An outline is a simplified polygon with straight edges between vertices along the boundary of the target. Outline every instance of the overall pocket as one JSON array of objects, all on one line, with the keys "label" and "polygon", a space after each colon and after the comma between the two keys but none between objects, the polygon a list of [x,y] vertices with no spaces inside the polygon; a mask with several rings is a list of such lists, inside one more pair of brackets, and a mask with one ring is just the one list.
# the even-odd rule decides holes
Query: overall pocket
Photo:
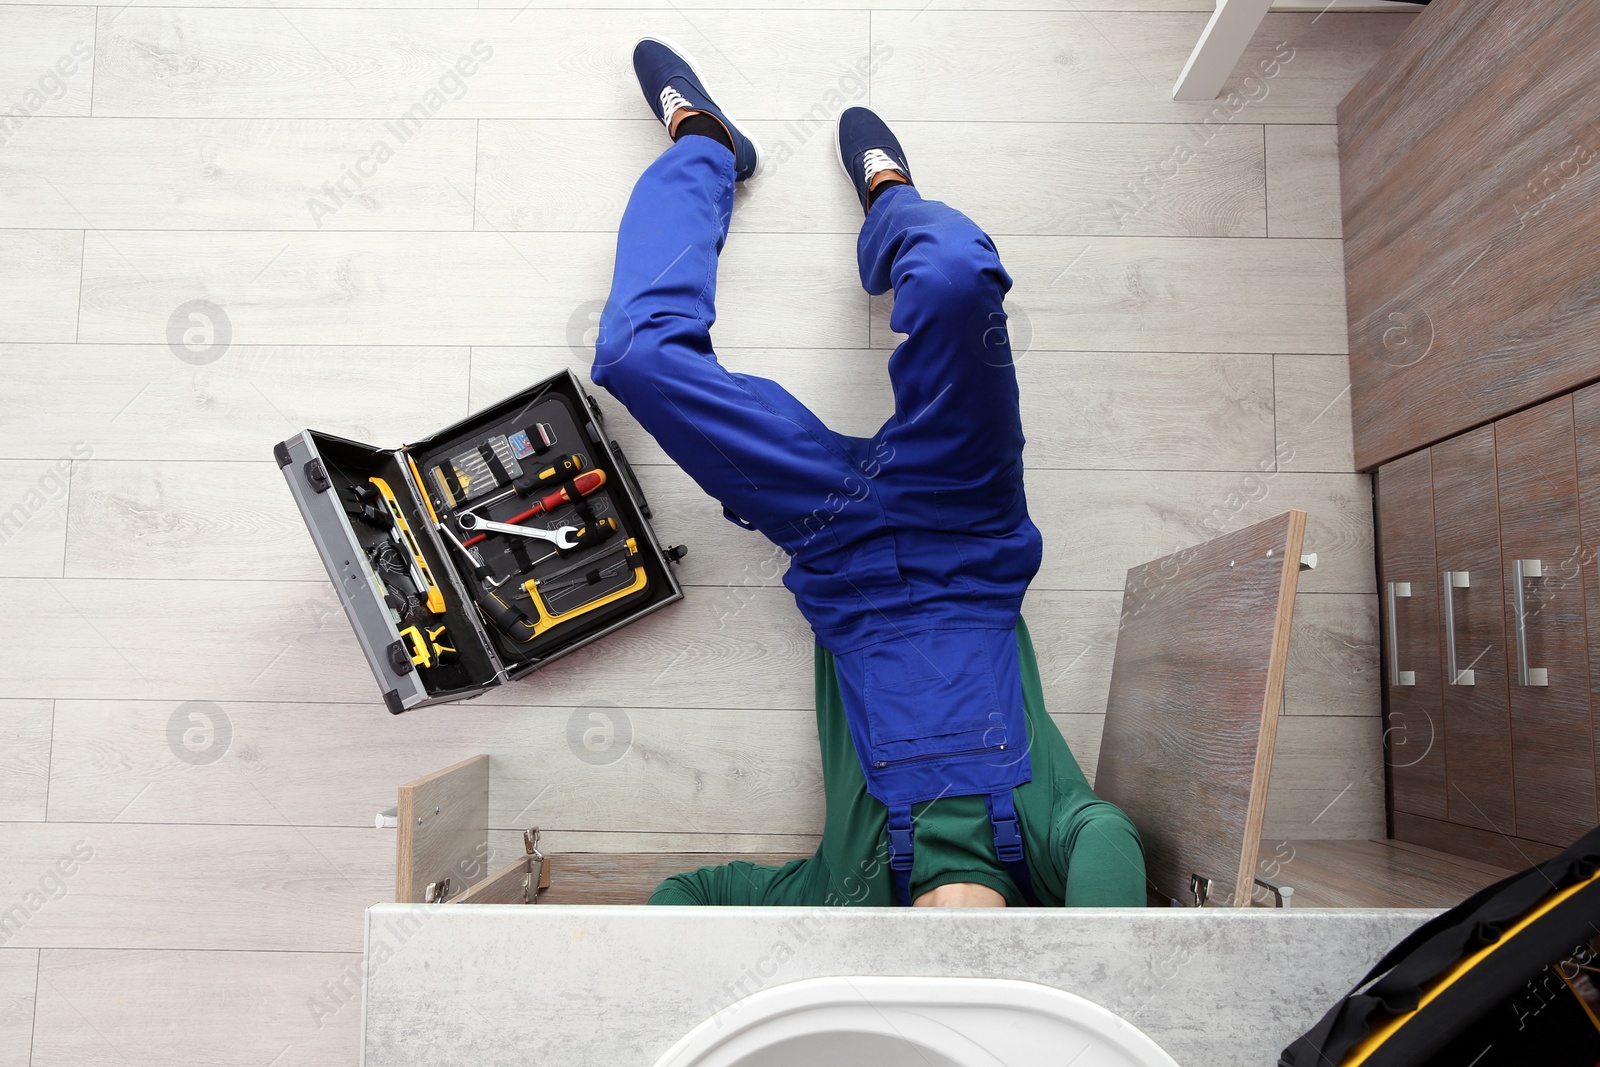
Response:
[{"label": "overall pocket", "polygon": [[967,753],[997,751],[1010,742],[996,689],[993,666],[981,632],[962,630],[935,630],[892,639],[866,649],[863,664],[864,713],[871,751],[868,759],[879,766]]}]

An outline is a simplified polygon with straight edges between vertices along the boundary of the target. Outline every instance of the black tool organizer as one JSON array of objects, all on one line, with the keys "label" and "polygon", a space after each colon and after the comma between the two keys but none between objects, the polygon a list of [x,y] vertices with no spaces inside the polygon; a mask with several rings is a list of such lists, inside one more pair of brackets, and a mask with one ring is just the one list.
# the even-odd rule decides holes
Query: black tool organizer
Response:
[{"label": "black tool organizer", "polygon": [[[662,550],[649,523],[650,508],[621,449],[606,437],[601,412],[571,372],[561,373],[413,444],[386,450],[309,429],[275,446],[274,453],[392,712],[472,697],[537,668],[683,596],[672,567],[686,549]],[[466,528],[458,517],[469,511],[487,520],[549,530],[576,526],[587,538],[571,551],[542,540]],[[567,500],[531,517],[519,518],[538,502],[564,489]],[[440,527],[441,522],[464,543],[483,532],[470,560]],[[395,536],[390,514],[397,509],[410,535]],[[429,609],[428,578],[437,591],[438,614]],[[381,479],[395,498],[391,506],[373,479]],[[427,641],[428,633],[444,626],[438,645]],[[539,474],[555,468],[554,477],[536,486]],[[423,562],[412,567],[412,544]]]}]

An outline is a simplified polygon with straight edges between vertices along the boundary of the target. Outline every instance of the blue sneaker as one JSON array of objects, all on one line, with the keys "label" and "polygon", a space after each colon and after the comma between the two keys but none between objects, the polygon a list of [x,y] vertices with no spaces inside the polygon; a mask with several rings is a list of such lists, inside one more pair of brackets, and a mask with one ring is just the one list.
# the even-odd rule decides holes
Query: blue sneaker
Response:
[{"label": "blue sneaker", "polygon": [[868,108],[856,106],[845,109],[839,116],[836,126],[836,145],[841,164],[854,187],[865,211],[868,205],[869,184],[872,177],[886,170],[897,170],[911,183],[912,177],[904,152],[898,140],[881,118]]},{"label": "blue sneaker", "polygon": [[633,52],[633,64],[642,91],[654,114],[670,131],[673,113],[681,109],[707,112],[717,118],[730,132],[734,145],[736,179],[742,181],[753,177],[759,169],[761,152],[756,140],[743,130],[713,99],[698,68],[685,50],[663,38],[644,37],[636,45]]}]

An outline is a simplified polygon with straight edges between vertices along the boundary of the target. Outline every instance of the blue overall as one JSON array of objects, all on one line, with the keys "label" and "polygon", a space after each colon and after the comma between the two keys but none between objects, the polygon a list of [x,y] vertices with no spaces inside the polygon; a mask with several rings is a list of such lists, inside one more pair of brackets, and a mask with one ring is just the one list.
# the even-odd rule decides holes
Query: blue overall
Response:
[{"label": "blue overall", "polygon": [[910,904],[913,804],[947,795],[986,795],[998,853],[1026,900],[1035,902],[1010,791],[1031,777],[1015,629],[1025,589],[1041,563],[1042,539],[1025,506],[1018,390],[1001,303],[1011,283],[989,238],[966,216],[903,185],[884,192],[867,216],[857,244],[860,278],[868,293],[896,292],[891,327],[906,336],[888,362],[895,412],[871,439],[835,434],[790,393],[771,380],[727,371],[715,359],[710,338],[719,252],[727,236],[734,195],[734,157],[711,139],[689,135],[663,153],[640,177],[621,223],[612,289],[601,322],[592,373],[736,523],[761,532],[791,556],[784,580],[823,647],[833,653],[852,738],[871,794],[888,807],[889,859],[901,904]]}]

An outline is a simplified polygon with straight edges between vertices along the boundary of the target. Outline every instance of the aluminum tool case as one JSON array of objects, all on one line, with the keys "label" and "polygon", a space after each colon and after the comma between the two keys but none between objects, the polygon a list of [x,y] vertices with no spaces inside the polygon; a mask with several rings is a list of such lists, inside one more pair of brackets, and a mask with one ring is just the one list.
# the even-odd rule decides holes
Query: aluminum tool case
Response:
[{"label": "aluminum tool case", "polygon": [[[395,714],[422,706],[472,698],[511,679],[517,679],[684,596],[672,566],[686,549],[662,549],[650,524],[648,504],[620,447],[605,435],[602,412],[570,370],[550,378],[416,442],[393,449],[380,448],[308,429],[274,446],[274,454],[348,616],[389,710]],[[528,642],[518,644],[489,622],[474,603],[475,576],[435,527],[443,492],[419,480],[444,460],[525,422],[546,427],[555,440],[548,451],[527,461],[530,466],[557,455],[579,454],[586,470],[604,470],[605,484],[583,499],[587,507],[562,506],[535,520],[549,528],[580,512],[614,517],[621,531],[599,545],[575,550],[561,569],[583,568],[586,551],[596,559],[622,550],[634,592],[617,592],[618,599],[557,624]],[[459,656],[448,685],[438,684],[439,668],[418,667],[380,590],[384,588],[366,550],[386,535],[351,517],[347,507],[352,489],[375,477],[388,484],[444,599],[445,611],[427,620],[445,624]],[[509,580],[501,589],[513,591],[520,583]],[[501,537],[508,546],[522,539]],[[627,549],[615,544],[632,539]]]}]

